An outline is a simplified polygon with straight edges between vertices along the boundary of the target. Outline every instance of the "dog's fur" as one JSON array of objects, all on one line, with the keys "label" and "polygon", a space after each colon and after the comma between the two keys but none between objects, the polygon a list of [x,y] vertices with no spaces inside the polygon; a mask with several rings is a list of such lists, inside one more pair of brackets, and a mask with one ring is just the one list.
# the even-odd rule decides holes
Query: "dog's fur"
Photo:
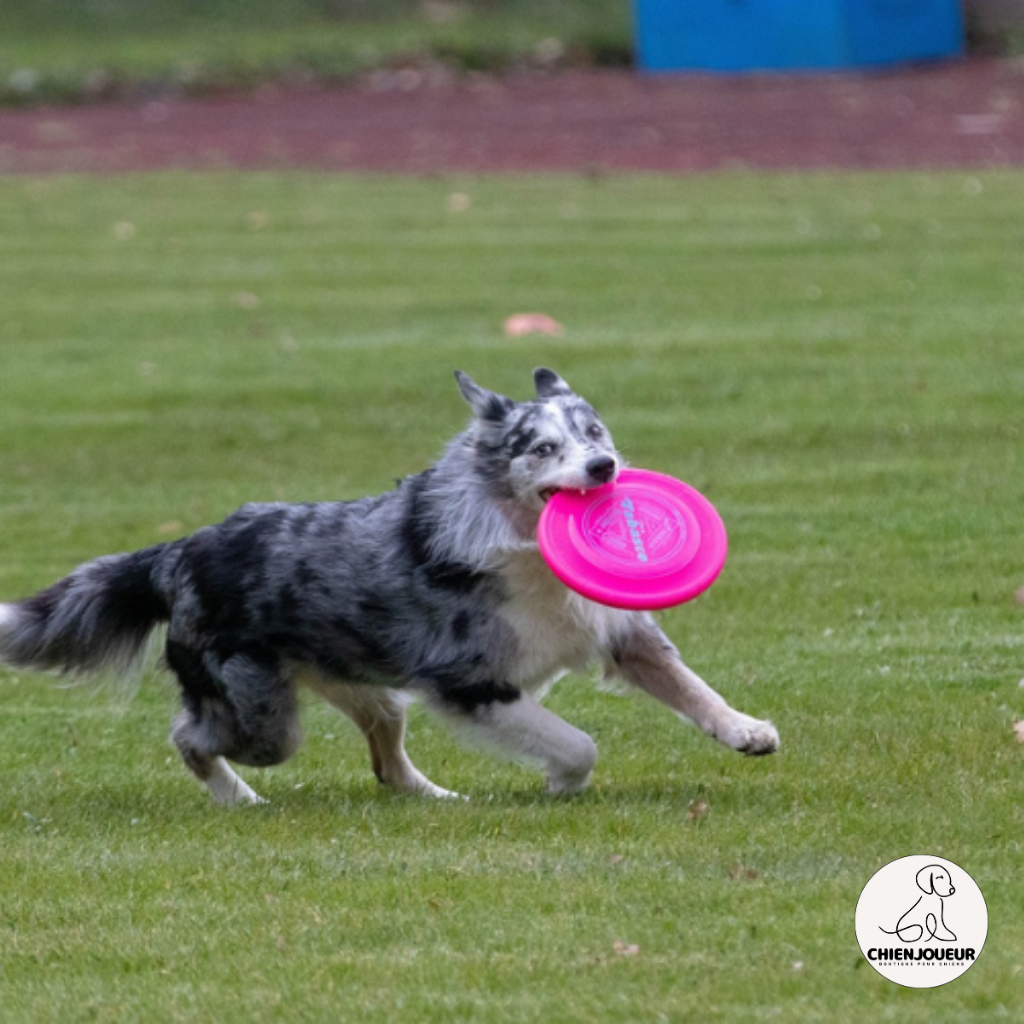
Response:
[{"label": "dog's fur", "polygon": [[591,738],[541,706],[538,695],[559,674],[593,664],[647,692],[724,744],[747,754],[776,751],[779,736],[772,724],[737,712],[688,668],[650,615],[596,605],[562,586],[537,552],[536,527],[546,500],[558,489],[587,489],[613,480],[623,462],[594,410],[551,370],[535,370],[536,399],[519,403],[481,388],[460,372],[457,384],[475,416],[435,465],[381,496],[339,503],[246,505],[222,523],[180,540],[87,563],[48,589],[15,604],[0,605],[0,661],[11,666],[76,674],[127,669],[137,661],[153,628],[167,623],[165,661],[180,683],[183,706],[170,734],[186,765],[222,804],[260,801],[226,761],[264,767],[287,759],[300,744],[296,686],[306,685],[351,717],[365,734],[378,780],[402,790],[449,796],[416,769],[403,748],[407,694],[419,694],[438,713],[510,755],[542,766],[551,793],[572,793],[586,786],[598,752]]}]

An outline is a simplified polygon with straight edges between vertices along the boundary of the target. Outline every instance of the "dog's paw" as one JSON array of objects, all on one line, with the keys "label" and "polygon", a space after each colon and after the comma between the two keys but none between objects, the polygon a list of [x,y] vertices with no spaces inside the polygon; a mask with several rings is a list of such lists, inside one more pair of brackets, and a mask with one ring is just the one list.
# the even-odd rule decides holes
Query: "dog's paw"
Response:
[{"label": "dog's paw", "polygon": [[776,752],[780,745],[779,733],[771,721],[761,720],[736,712],[722,730],[716,732],[716,739],[735,750],[750,756],[766,755]]},{"label": "dog's paw", "polygon": [[549,795],[564,796],[569,796],[581,793],[589,786],[591,772],[587,771],[584,775],[565,774],[561,775],[549,775],[546,782],[546,791]]},{"label": "dog's paw", "polygon": [[418,795],[444,800],[457,800],[468,801],[469,798],[457,792],[448,790],[426,780],[426,785],[420,786],[414,792]]},{"label": "dog's paw", "polygon": [[451,791],[435,784],[409,762],[399,766],[394,770],[383,772],[378,778],[382,784],[397,791],[413,795],[439,799],[458,800],[469,799],[456,792]]},{"label": "dog's paw", "polygon": [[227,807],[236,806],[255,806],[269,803],[240,779],[236,779],[233,783],[217,786],[210,785],[209,790],[214,800],[218,805]]}]

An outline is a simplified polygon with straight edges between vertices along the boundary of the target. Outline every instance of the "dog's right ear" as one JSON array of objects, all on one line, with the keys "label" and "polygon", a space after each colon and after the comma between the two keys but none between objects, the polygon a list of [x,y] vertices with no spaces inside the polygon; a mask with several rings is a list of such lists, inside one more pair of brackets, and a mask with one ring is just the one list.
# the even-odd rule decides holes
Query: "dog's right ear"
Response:
[{"label": "dog's right ear", "polygon": [[502,422],[515,403],[506,397],[483,388],[478,385],[467,375],[461,371],[456,371],[455,375],[461,394],[479,419],[498,423]]}]

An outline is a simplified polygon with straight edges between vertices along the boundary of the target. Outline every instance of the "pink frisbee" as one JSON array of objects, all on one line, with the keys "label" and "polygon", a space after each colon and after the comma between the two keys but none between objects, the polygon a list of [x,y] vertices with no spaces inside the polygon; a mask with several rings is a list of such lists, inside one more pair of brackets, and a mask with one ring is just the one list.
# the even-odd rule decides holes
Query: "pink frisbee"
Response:
[{"label": "pink frisbee", "polygon": [[563,583],[588,598],[607,605],[632,610],[657,610],[690,601],[711,586],[721,571],[727,556],[726,528],[713,505],[701,493],[680,480],[649,470],[627,469],[620,472],[615,482],[584,491],[561,491],[552,496],[542,512],[538,529],[539,549],[552,571]]}]

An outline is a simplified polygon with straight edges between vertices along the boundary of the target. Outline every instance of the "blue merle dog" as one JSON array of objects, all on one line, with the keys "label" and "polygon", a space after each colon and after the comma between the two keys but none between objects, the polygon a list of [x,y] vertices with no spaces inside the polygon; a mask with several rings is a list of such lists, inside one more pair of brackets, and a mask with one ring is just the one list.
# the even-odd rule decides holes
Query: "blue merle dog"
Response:
[{"label": "blue merle dog", "polygon": [[79,674],[127,670],[141,658],[150,632],[166,623],[165,662],[180,684],[183,705],[170,734],[186,765],[219,803],[258,803],[260,799],[227,762],[263,767],[285,761],[299,745],[297,687],[306,685],[349,716],[365,734],[377,779],[400,790],[450,796],[416,769],[403,748],[408,695],[418,695],[434,710],[488,745],[543,768],[550,793],[573,793],[586,786],[598,753],[591,738],[540,705],[539,696],[561,673],[594,665],[655,697],[718,741],[748,755],[776,751],[779,738],[773,725],[738,712],[688,668],[650,615],[604,607],[575,594],[554,577],[538,552],[536,529],[545,502],[560,489],[588,489],[614,480],[622,461],[595,410],[550,369],[536,370],[536,399],[519,403],[482,388],[461,372],[455,376],[474,417],[435,465],[381,496],[346,502],[246,505],[219,525],[138,552],[97,558],[37,595],[0,607],[0,662],[16,667]]}]

